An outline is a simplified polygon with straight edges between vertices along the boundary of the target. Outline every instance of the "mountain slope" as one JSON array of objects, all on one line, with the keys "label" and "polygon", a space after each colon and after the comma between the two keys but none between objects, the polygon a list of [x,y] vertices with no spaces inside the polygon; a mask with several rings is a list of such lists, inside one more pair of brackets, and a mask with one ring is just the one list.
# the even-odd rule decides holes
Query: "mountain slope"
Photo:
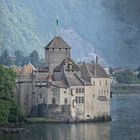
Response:
[{"label": "mountain slope", "polygon": [[[140,47],[139,49],[140,41],[140,25],[139,27],[140,19],[139,15],[140,9],[140,1],[136,0],[132,1],[132,0],[92,0],[51,0],[0,0],[0,20],[0,40],[0,49],[8,48],[11,53],[16,49],[21,49],[25,51],[25,53],[29,53],[31,50],[36,49],[39,51],[42,56],[44,55],[43,48],[52,38],[56,33],[56,18],[59,17],[59,25],[61,30],[61,34],[70,42],[72,41],[71,33],[65,31],[72,29],[84,42],[79,42],[79,44],[85,44],[80,46],[74,47],[75,45],[72,44],[72,46],[75,53],[80,48],[80,56],[73,55],[76,60],[79,57],[85,57],[85,51],[87,54],[88,47],[91,51],[94,45],[96,52],[105,60],[108,65],[119,66],[132,67],[136,67],[140,65],[139,61],[140,57]],[[73,42],[80,41],[78,38],[72,38],[75,40]]]}]

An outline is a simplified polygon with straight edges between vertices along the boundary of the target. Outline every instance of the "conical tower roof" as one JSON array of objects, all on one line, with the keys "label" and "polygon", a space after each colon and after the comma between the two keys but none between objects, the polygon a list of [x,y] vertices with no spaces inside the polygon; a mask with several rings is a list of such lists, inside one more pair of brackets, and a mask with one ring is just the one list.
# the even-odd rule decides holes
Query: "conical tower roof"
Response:
[{"label": "conical tower roof", "polygon": [[30,62],[29,64],[24,66],[21,72],[21,74],[31,74],[35,69],[35,68]]}]

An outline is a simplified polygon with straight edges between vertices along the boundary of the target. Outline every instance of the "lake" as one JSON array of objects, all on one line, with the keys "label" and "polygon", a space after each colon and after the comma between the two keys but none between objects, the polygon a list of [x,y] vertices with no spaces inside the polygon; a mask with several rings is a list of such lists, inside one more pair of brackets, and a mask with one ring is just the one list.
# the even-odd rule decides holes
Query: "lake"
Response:
[{"label": "lake", "polygon": [[30,129],[29,133],[13,135],[0,135],[0,140],[140,140],[140,95],[138,94],[129,94],[125,95],[123,94],[121,95],[113,95],[113,97],[111,100],[111,111],[112,121],[107,123],[84,124],[37,124],[27,125],[26,127]]}]

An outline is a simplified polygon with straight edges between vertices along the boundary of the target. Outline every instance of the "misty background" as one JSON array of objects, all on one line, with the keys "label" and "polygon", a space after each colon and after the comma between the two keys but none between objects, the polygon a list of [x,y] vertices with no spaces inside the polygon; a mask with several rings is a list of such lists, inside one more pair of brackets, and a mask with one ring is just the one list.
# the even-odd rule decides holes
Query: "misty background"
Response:
[{"label": "misty background", "polygon": [[64,39],[72,48],[72,55],[75,60],[92,60],[95,56],[95,54],[98,54],[101,62],[107,66],[120,67],[136,67],[140,66],[140,15],[140,0],[0,0],[0,53],[7,48],[11,54],[18,49],[22,50],[25,54],[29,54],[33,50],[38,50],[41,56],[44,57],[44,48],[47,44],[56,34],[56,19],[58,16],[59,22],[60,34]]}]

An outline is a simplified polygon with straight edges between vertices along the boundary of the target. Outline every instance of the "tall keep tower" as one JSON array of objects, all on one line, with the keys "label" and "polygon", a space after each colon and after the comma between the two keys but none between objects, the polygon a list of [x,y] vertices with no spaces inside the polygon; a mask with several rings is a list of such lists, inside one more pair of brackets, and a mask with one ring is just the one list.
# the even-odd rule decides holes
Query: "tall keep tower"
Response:
[{"label": "tall keep tower", "polygon": [[50,43],[45,47],[45,56],[46,66],[49,67],[49,72],[50,70],[51,74],[53,73],[53,69],[57,66],[65,59],[68,57],[71,57],[71,47],[59,36],[55,36],[57,37],[54,37]]}]

